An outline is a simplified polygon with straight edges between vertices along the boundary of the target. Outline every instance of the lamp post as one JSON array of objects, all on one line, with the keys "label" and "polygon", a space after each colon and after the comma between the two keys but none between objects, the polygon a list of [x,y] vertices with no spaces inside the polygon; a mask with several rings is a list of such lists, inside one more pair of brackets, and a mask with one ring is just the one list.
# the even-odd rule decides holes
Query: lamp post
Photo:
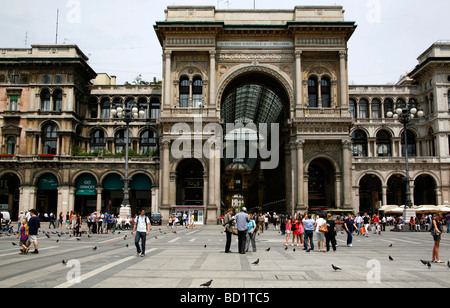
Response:
[{"label": "lamp post", "polygon": [[138,109],[137,104],[134,100],[132,100],[125,103],[125,107],[121,106],[123,105],[113,106],[111,113],[113,119],[117,119],[121,120],[126,123],[125,140],[125,168],[124,185],[123,192],[124,190],[124,195],[121,207],[120,212],[121,217],[131,216],[131,211],[129,199],[129,182],[130,180],[128,175],[129,167],[129,145],[130,141],[129,132],[129,124],[132,122],[145,115],[145,111]]},{"label": "lamp post", "polygon": [[403,125],[404,129],[404,146],[403,150],[405,158],[405,165],[406,175],[405,179],[406,183],[405,188],[405,205],[403,213],[405,224],[409,223],[406,216],[406,212],[407,208],[411,209],[413,205],[411,201],[410,183],[409,168],[408,150],[407,135],[407,128],[410,123],[415,117],[422,118],[424,114],[421,109],[417,109],[418,105],[415,100],[411,99],[408,103],[398,100],[395,107],[395,112],[389,110],[386,114],[388,118],[392,118],[399,121]]}]

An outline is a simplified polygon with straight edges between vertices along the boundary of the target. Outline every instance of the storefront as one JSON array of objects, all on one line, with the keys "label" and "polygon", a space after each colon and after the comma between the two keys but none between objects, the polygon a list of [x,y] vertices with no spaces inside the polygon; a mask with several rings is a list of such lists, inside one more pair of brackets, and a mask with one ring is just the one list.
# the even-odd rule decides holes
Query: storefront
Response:
[{"label": "storefront", "polygon": [[179,206],[174,206],[173,208],[173,212],[177,217],[181,215],[186,214],[189,219],[193,214],[194,218],[195,224],[203,225],[204,223],[204,212],[205,208],[202,206],[187,206],[181,205]]}]

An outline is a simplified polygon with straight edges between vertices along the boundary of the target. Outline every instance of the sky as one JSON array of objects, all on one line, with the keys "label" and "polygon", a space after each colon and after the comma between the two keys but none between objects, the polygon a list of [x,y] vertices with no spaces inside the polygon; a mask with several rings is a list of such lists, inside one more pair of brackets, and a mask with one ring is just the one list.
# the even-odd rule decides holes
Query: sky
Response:
[{"label": "sky", "polygon": [[98,73],[104,73],[117,76],[118,85],[133,80],[141,73],[144,80],[151,81],[155,78],[161,81],[162,71],[162,50],[153,28],[156,21],[164,21],[164,9],[170,5],[208,5],[223,9],[284,9],[293,10],[296,5],[342,5],[345,11],[345,21],[355,21],[358,27],[348,43],[349,57],[349,84],[364,85],[380,85],[396,83],[402,75],[413,70],[418,63],[416,58],[435,42],[441,40],[450,40],[450,1],[446,0],[322,0],[270,0],[103,0],[0,0],[0,48],[29,48],[35,44],[54,44],[56,40],[56,30],[57,10],[59,10],[58,37],[57,44],[76,44],[89,58],[89,64]]}]

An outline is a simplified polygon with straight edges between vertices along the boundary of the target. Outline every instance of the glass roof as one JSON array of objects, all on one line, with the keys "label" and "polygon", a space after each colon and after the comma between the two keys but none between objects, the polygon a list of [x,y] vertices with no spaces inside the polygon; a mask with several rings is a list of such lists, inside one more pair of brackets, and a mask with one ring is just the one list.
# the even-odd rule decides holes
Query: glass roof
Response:
[{"label": "glass roof", "polygon": [[222,110],[222,115],[225,123],[243,123],[244,125],[252,122],[258,125],[260,123],[268,123],[268,124],[277,122],[283,108],[282,100],[271,90],[260,85],[249,84],[239,87],[232,91],[225,99]]}]

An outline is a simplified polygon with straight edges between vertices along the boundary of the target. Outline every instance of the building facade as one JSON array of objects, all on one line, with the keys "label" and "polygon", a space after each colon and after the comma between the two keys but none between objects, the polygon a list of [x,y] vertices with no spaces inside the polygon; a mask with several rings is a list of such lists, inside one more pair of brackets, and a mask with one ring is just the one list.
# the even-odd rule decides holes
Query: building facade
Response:
[{"label": "building facade", "polygon": [[144,113],[130,124],[130,197],[133,214],[137,207],[146,207],[149,211],[162,213],[164,221],[173,213],[185,213],[202,223],[215,224],[226,207],[243,205],[250,209],[291,213],[319,209],[346,209],[374,213],[384,204],[404,204],[405,172],[403,150],[403,125],[385,115],[399,102],[414,102],[424,110],[425,117],[412,120],[407,133],[407,151],[410,156],[411,192],[414,204],[448,204],[449,196],[450,42],[437,42],[421,55],[417,67],[394,85],[348,85],[347,43],[356,29],[356,24],[345,20],[343,8],[339,6],[298,6],[291,10],[220,10],[207,6],[168,6],[165,21],[157,22],[154,27],[162,48],[163,64],[163,81],[141,85],[116,85],[114,77],[94,72],[80,49],[74,45],[36,45],[29,49],[2,49],[0,56],[0,203],[14,215],[33,207],[43,212],[65,213],[72,210],[86,214],[93,211],[119,212],[123,198],[125,123],[110,113],[113,108],[131,103]]}]

